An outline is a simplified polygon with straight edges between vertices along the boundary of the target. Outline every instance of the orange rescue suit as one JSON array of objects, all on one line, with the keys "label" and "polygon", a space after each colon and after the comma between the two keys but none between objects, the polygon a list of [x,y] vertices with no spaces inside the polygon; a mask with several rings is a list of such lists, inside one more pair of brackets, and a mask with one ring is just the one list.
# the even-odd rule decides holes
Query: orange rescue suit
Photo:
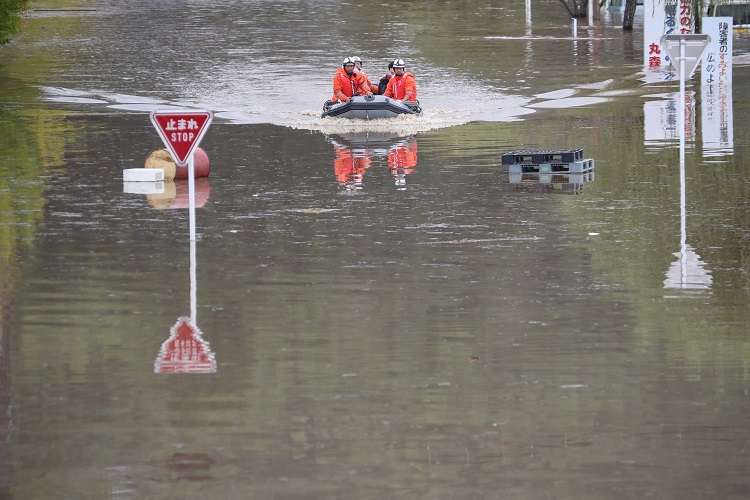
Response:
[{"label": "orange rescue suit", "polygon": [[386,97],[390,97],[398,100],[417,101],[417,93],[414,75],[405,71],[402,76],[394,75],[390,78],[387,88],[384,94]]},{"label": "orange rescue suit", "polygon": [[366,80],[362,73],[354,71],[350,77],[342,67],[339,67],[333,79],[333,92],[334,94],[331,100],[336,103],[339,99],[339,94],[342,93],[347,97],[351,97],[366,93],[368,89]]}]

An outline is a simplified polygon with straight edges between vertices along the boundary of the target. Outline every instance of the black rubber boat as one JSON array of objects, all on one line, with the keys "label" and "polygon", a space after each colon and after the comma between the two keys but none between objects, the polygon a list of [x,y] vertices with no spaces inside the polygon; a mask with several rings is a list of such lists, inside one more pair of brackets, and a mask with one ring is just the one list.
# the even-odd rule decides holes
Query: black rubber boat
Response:
[{"label": "black rubber boat", "polygon": [[373,95],[372,97],[356,96],[349,102],[340,102],[334,103],[329,100],[324,104],[323,109],[322,118],[329,117],[335,117],[351,119],[375,119],[392,118],[403,114],[412,115],[422,115],[422,110],[418,101],[411,102],[405,101],[400,101],[380,95]]}]

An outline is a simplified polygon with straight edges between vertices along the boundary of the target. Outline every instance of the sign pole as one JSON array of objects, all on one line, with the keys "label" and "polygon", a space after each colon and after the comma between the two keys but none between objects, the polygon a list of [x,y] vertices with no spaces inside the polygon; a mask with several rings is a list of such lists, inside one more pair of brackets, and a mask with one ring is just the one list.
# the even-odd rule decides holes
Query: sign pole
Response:
[{"label": "sign pole", "polygon": [[679,100],[680,98],[679,114],[680,118],[679,122],[680,132],[680,162],[682,167],[684,168],[685,156],[685,84],[686,77],[685,72],[685,42],[682,38],[679,43],[680,51],[680,93]]},{"label": "sign pole", "polygon": [[[686,189],[685,154],[685,82],[691,78],[698,64],[701,60],[711,40],[710,36],[706,34],[685,34],[681,35],[664,35],[661,39],[661,43],[673,63],[679,58],[678,70],[680,81],[680,85],[678,113],[678,129],[680,144],[679,158],[681,227],[680,250],[680,280],[681,288],[685,288],[687,284],[687,254],[686,231]],[[680,57],[675,57],[675,48]]]},{"label": "sign pole", "polygon": [[680,162],[684,164],[685,126],[685,81],[691,78],[695,70],[712,39],[706,34],[684,34],[682,35],[664,35],[660,41],[662,46],[668,54],[670,60],[674,63],[679,59],[678,71],[680,80],[680,91],[678,112],[679,116],[678,122],[680,139]]},{"label": "sign pole", "polygon": [[680,195],[681,221],[680,261],[681,277],[681,284],[683,288],[687,280],[687,259],[686,236],[686,179],[685,156],[685,80],[690,77],[685,74],[685,41],[682,37],[679,41],[680,66],[679,70],[680,80],[680,93],[679,97],[680,101],[679,111],[680,143],[679,157]]},{"label": "sign pole", "polygon": [[188,160],[188,185],[189,209],[190,242],[194,242],[196,239],[195,214],[195,193],[194,156],[192,153]]},{"label": "sign pole", "polygon": [[686,232],[686,180],[685,165],[684,161],[681,161],[680,166],[680,194],[681,224],[680,258],[681,272],[681,283],[683,288],[687,282],[687,255]]},{"label": "sign pole", "polygon": [[197,326],[197,282],[196,271],[197,267],[196,250],[196,244],[195,240],[191,240],[190,244],[190,309],[191,313],[190,317],[190,321],[193,326]]},{"label": "sign pole", "polygon": [[212,120],[213,115],[210,111],[196,110],[172,110],[162,111],[156,110],[151,113],[151,120],[177,166],[188,166],[189,210],[190,241],[196,241],[195,225],[195,170],[193,153],[205,134]]}]

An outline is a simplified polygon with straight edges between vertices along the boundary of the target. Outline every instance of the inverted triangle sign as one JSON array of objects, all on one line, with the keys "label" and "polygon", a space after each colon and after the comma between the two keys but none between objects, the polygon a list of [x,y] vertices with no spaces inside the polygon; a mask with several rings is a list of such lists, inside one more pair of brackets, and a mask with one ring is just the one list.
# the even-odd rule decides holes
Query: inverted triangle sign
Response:
[{"label": "inverted triangle sign", "polygon": [[189,110],[176,110],[162,111],[156,110],[151,113],[151,120],[158,133],[177,165],[186,166],[193,152],[204,136],[212,120],[212,115],[211,111]]},{"label": "inverted triangle sign", "polygon": [[[706,34],[684,34],[680,35],[665,35],[661,37],[660,43],[666,51],[679,76],[687,80],[691,78],[707,47],[711,40],[710,36]],[[681,46],[684,51],[684,63],[685,75],[680,75],[681,50]]]}]

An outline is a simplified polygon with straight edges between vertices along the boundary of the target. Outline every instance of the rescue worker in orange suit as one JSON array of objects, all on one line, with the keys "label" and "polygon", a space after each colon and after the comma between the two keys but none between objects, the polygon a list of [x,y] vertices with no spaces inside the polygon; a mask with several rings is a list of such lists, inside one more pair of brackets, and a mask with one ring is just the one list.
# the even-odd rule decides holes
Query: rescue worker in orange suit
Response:
[{"label": "rescue worker in orange suit", "polygon": [[347,102],[353,97],[358,95],[373,96],[367,85],[365,78],[361,73],[354,71],[355,64],[351,57],[344,58],[341,68],[338,68],[337,72],[333,79],[333,96],[331,100],[334,102]]},{"label": "rescue worker in orange suit", "polygon": [[405,176],[414,172],[417,162],[417,154],[418,150],[417,146],[416,137],[412,137],[394,144],[389,148],[387,158],[391,176],[394,179],[397,186],[402,186],[406,184]]},{"label": "rescue worker in orange suit", "polygon": [[339,145],[335,145],[335,152],[334,167],[336,176],[340,186],[349,189],[361,189],[363,179],[365,170],[371,166],[371,159],[369,155],[356,154],[349,148]]},{"label": "rescue worker in orange suit", "polygon": [[359,72],[360,74],[364,76],[366,83],[366,87],[374,94],[378,94],[378,86],[373,84],[370,80],[368,74],[361,70],[363,64],[361,58],[357,56],[351,57],[355,64],[355,72]]},{"label": "rescue worker in orange suit", "polygon": [[417,90],[414,75],[405,71],[405,62],[401,59],[397,59],[393,61],[394,76],[390,78],[384,96],[405,101],[417,101]]}]

